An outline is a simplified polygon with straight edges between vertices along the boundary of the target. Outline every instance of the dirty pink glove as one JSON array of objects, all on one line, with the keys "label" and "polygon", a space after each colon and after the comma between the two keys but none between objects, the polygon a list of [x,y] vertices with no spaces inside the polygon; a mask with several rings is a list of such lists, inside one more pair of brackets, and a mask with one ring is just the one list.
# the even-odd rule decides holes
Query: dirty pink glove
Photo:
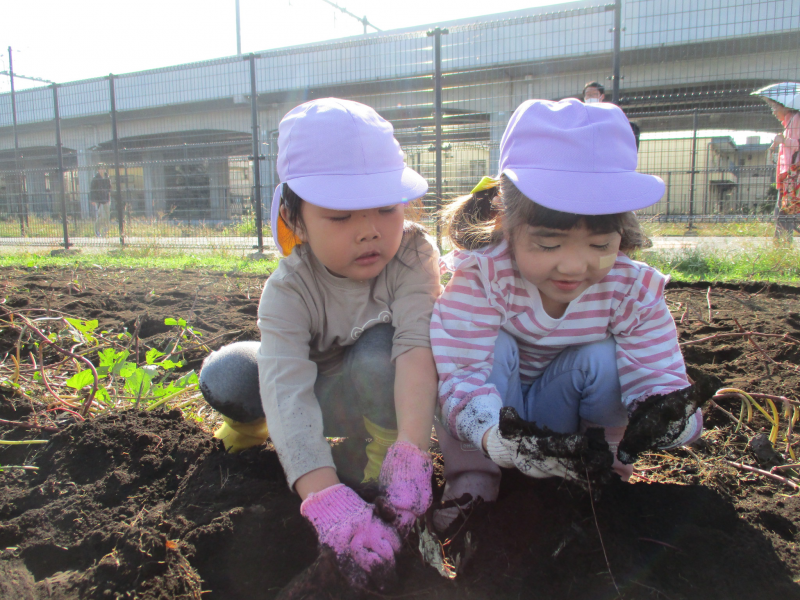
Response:
[{"label": "dirty pink glove", "polygon": [[378,482],[383,492],[375,502],[381,506],[381,516],[393,525],[403,538],[407,536],[417,518],[424,514],[432,502],[432,461],[430,455],[411,443],[399,441],[394,443],[389,449],[383,462]]},{"label": "dirty pink glove", "polygon": [[364,587],[373,586],[381,590],[394,577],[395,555],[402,545],[395,530],[374,514],[374,506],[366,502],[345,484],[338,484],[311,494],[301,504],[301,514],[310,521],[316,530],[321,545],[329,547],[335,554],[338,565],[343,575],[354,585]]}]

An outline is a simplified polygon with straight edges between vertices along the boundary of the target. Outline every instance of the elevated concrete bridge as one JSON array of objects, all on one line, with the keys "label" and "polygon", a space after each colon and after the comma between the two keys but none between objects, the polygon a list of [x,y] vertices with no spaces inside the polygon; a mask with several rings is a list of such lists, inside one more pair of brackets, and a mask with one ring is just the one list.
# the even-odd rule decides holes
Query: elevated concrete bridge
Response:
[{"label": "elevated concrete bridge", "polygon": [[[699,128],[778,130],[778,124],[762,103],[748,94],[755,89],[779,81],[800,80],[800,0],[743,1],[738,0],[624,0],[622,7],[620,104],[644,132],[691,129],[696,115]],[[558,99],[579,94],[586,80],[607,81],[612,73],[614,5],[585,1],[437,24],[450,32],[442,37],[444,143],[481,145],[491,150],[496,147],[511,112],[523,100],[534,97]],[[251,85],[249,57],[230,58],[124,75],[115,78],[118,135],[126,164],[141,169],[144,188],[142,206],[148,216],[162,209],[157,190],[164,190],[164,163],[209,159],[210,210],[217,210],[228,200],[212,192],[229,184],[227,158],[252,155]],[[408,152],[425,152],[433,140],[433,46],[426,27],[369,34],[333,42],[261,52],[254,59],[261,154],[267,156],[262,173],[263,185],[272,186],[276,128],[281,117],[294,105],[315,97],[342,96],[371,104],[395,125],[398,137]],[[59,103],[66,168],[75,170],[82,212],[88,210],[87,190],[96,165],[111,162],[111,108],[108,77],[59,85]],[[16,93],[19,152],[14,151],[10,94],[0,95],[0,174],[25,169],[29,194],[48,187],[48,174],[56,166],[52,89],[38,88]]]}]

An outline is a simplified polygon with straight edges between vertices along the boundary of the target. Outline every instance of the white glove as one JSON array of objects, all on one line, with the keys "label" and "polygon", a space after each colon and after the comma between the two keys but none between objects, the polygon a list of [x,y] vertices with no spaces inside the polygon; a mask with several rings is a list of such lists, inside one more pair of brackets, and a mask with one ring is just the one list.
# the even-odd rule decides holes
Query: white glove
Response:
[{"label": "white glove", "polygon": [[569,468],[566,460],[543,456],[538,446],[539,439],[531,436],[514,435],[508,438],[504,438],[495,424],[489,431],[486,440],[486,448],[490,459],[499,466],[506,468],[516,468],[525,475],[536,478],[559,477],[567,479],[577,479],[578,475]]},{"label": "white glove", "polygon": [[670,449],[693,442],[702,435],[703,425],[702,412],[698,405],[709,395],[706,389],[697,390],[695,385],[665,394],[655,394],[636,404],[624,436],[618,448],[618,456],[623,464],[633,464],[639,455],[643,452],[655,449]]},{"label": "white glove", "polygon": [[601,429],[591,428],[585,433],[561,434],[540,429],[534,424],[523,421],[512,407],[504,407],[501,411],[499,425],[490,428],[486,441],[486,449],[490,459],[501,467],[516,468],[527,476],[536,478],[559,477],[585,484],[588,476],[594,483],[605,483],[610,477],[613,458]]}]

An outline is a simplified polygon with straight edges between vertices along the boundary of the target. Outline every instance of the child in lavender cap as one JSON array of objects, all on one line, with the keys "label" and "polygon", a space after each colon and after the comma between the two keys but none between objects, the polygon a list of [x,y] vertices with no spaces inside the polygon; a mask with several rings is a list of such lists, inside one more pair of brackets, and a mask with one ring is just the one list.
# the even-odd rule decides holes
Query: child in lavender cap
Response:
[{"label": "child in lavender cap", "polygon": [[[594,477],[606,482],[614,471],[626,482],[633,472],[632,464],[640,452],[692,443],[702,434],[701,397],[687,376],[674,322],[664,298],[665,275],[627,255],[646,241],[633,211],[656,203],[664,193],[664,182],[656,176],[638,173],[636,143],[625,114],[611,103],[584,104],[571,98],[561,102],[530,100],[517,107],[500,142],[499,179],[486,178],[466,197],[454,203],[449,214],[449,234],[454,244],[453,277],[434,307],[430,334],[439,376],[439,441],[445,459],[445,501],[468,495],[488,501],[496,500],[501,467],[515,469],[533,478],[560,477],[590,486]],[[460,514],[450,507],[437,511],[433,522],[443,530]]]},{"label": "child in lavender cap", "polygon": [[[277,169],[281,180],[274,193],[271,218],[274,240],[285,257],[265,284],[258,311],[261,342],[240,342],[223,348],[207,357],[200,375],[201,388],[207,401],[224,416],[225,423],[215,434],[233,452],[272,439],[291,488],[302,497],[301,512],[315,528],[320,544],[332,550],[343,573],[354,585],[382,588],[394,572],[395,555],[414,522],[431,504],[432,461],[428,453],[438,379],[430,345],[429,324],[434,302],[440,290],[437,249],[421,229],[404,219],[405,204],[426,194],[427,182],[405,164],[391,125],[370,108],[357,102],[328,98],[306,102],[287,113],[279,125]],[[380,490],[377,509],[340,481],[326,437],[356,437],[373,439],[365,448],[364,480],[377,480]]]}]

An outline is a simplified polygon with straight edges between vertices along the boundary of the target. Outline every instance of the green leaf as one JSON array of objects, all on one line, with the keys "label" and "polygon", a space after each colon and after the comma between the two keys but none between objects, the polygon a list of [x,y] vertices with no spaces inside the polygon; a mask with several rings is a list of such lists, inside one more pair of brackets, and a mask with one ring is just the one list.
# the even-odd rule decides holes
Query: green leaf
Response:
[{"label": "green leaf", "polygon": [[89,333],[93,331],[97,328],[99,323],[98,320],[83,320],[66,317],[65,316],[65,320],[72,325],[79,331],[83,333]]},{"label": "green leaf", "polygon": [[163,384],[156,384],[150,389],[149,395],[155,398],[160,398],[176,390],[172,390],[172,385],[164,387]]},{"label": "green leaf", "polygon": [[173,318],[165,318],[164,324],[172,326],[177,326],[178,324],[178,322]]},{"label": "green leaf", "polygon": [[130,377],[134,373],[137,368],[136,363],[128,361],[117,364],[112,371],[113,374],[125,378]]},{"label": "green leaf", "polygon": [[146,357],[146,362],[150,365],[155,364],[156,359],[162,356],[165,356],[165,353],[161,352],[157,348],[153,348],[147,352]]},{"label": "green leaf", "polygon": [[157,374],[157,367],[151,365],[147,365],[136,369],[130,376],[126,378],[125,389],[133,396],[141,397],[147,395],[153,379]]},{"label": "green leaf", "polygon": [[194,384],[198,384],[199,380],[197,373],[193,370],[191,370],[175,382],[174,382],[176,386],[180,388],[184,388]]},{"label": "green leaf", "polygon": [[98,352],[99,364],[106,367],[112,368],[116,365],[124,361],[130,354],[128,350],[117,351],[112,348],[108,348]]},{"label": "green leaf", "polygon": [[173,354],[174,354],[181,351],[182,350],[182,346],[181,346],[176,342],[178,341],[175,341],[168,343],[165,349],[166,353]]},{"label": "green leaf", "polygon": [[170,360],[166,360],[157,364],[166,370],[183,367],[184,363],[183,361],[174,362]]},{"label": "green leaf", "polygon": [[186,327],[187,322],[184,319],[180,318],[178,320],[178,325],[182,327]]},{"label": "green leaf", "polygon": [[112,405],[112,400],[108,392],[105,388],[99,387],[95,395],[95,400],[103,403],[107,405]]},{"label": "green leaf", "polygon": [[79,390],[88,385],[93,384],[94,380],[91,370],[87,369],[77,373],[65,382],[67,386],[71,387],[77,390]]}]

